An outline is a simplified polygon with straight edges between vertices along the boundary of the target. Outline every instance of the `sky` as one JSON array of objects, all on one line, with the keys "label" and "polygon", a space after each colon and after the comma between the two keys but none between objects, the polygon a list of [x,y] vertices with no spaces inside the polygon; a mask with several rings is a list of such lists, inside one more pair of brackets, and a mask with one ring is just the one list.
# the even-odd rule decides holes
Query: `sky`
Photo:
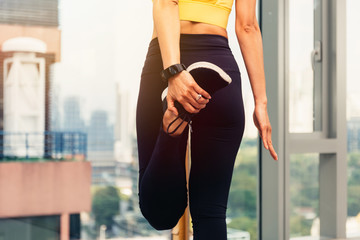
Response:
[{"label": "sky", "polygon": [[[147,50],[152,34],[152,0],[125,1],[113,0],[102,1],[98,0],[60,0],[60,26],[62,39],[61,44],[61,62],[55,64],[55,81],[62,101],[66,96],[73,95],[80,96],[81,102],[82,114],[86,121],[89,120],[91,111],[101,109],[109,111],[110,123],[115,121],[116,82],[120,83],[121,89],[130,93],[130,104],[134,110],[136,102],[140,79],[141,70],[144,63]],[[348,22],[348,30],[351,35],[346,44],[352,48],[348,53],[348,93],[356,95],[360,85],[357,71],[359,67],[360,51],[360,44],[356,44],[360,38],[360,31],[356,23],[360,22],[360,15],[355,12],[360,10],[360,0],[348,0],[348,14],[351,18]],[[228,30],[230,47],[238,63],[242,75],[243,95],[247,111],[247,116],[251,116],[253,107],[252,93],[234,30],[234,6],[229,19]],[[251,130],[245,130],[256,134],[253,126],[251,117],[247,117],[246,126]],[[300,47],[291,49],[294,56],[304,55],[304,50]],[[306,27],[302,21],[297,21],[297,25],[291,27],[300,31]],[[301,14],[302,19],[310,19],[307,15],[313,12],[307,11]]]}]

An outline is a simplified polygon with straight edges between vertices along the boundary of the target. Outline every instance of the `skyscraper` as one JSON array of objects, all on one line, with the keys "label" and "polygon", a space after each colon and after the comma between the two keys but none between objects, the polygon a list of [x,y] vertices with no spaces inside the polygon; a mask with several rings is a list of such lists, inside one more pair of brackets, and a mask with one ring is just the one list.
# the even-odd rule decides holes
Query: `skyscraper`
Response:
[{"label": "skyscraper", "polygon": [[80,109],[81,109],[80,103],[80,99],[76,96],[70,96],[65,99],[64,104],[64,109],[63,130],[68,131],[85,131],[85,124],[83,118],[82,118]]},{"label": "skyscraper", "polygon": [[108,114],[106,111],[102,110],[96,110],[92,112],[89,126],[88,131],[88,150],[91,152],[95,151],[110,152],[111,152],[112,155],[114,142],[113,131],[112,126],[109,125],[108,120]]}]

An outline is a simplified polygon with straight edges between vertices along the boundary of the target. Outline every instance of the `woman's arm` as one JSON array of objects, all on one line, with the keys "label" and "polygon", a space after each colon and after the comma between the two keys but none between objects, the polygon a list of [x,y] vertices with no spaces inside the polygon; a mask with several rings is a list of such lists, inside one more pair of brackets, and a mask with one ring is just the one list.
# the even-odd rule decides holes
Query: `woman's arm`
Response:
[{"label": "woman's arm", "polygon": [[277,160],[277,155],[273,147],[271,139],[271,131],[272,131],[267,111],[267,102],[265,78],[263,58],[262,38],[259,26],[256,17],[256,0],[236,0],[235,6],[236,8],[236,18],[235,29],[238,41],[242,54],[249,77],[252,90],[254,96],[255,108],[253,116],[254,122],[259,131],[259,133],[263,141],[264,147],[269,150],[273,158]]},{"label": "woman's arm", "polygon": [[164,69],[168,67],[173,64],[180,63],[180,50],[179,46],[180,36],[180,25],[178,9],[178,0],[153,0],[153,16],[154,26],[156,30],[161,51],[163,61],[163,65]]},{"label": "woman's arm", "polygon": [[[180,48],[179,44],[180,38],[180,25],[178,5],[178,0],[153,0],[153,15],[154,25],[160,46],[164,69],[172,65],[180,62]],[[178,115],[177,111],[174,105],[174,101],[176,100],[183,105],[186,110],[191,113],[196,113],[200,111],[200,109],[204,108],[208,100],[203,98],[198,101],[195,100],[197,95],[200,94],[206,98],[210,98],[210,95],[199,86],[187,71],[183,71],[178,74],[170,78],[168,82],[168,93],[167,97],[168,105],[168,109]]]}]

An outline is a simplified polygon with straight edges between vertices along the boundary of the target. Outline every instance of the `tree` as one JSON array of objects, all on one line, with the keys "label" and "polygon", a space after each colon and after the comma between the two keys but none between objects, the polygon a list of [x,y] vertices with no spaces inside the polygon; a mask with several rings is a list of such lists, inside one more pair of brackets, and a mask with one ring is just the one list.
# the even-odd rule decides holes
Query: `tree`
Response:
[{"label": "tree", "polygon": [[239,217],[231,220],[231,221],[228,225],[229,228],[231,228],[249,232],[250,234],[250,238],[253,240],[257,240],[257,222],[256,218],[254,219],[246,217]]},{"label": "tree", "polygon": [[309,236],[311,233],[311,229],[313,221],[314,220],[307,220],[302,216],[295,215],[290,217],[290,237],[307,236]]},{"label": "tree", "polygon": [[119,213],[119,208],[120,196],[117,188],[113,186],[106,186],[108,187],[101,188],[95,191],[92,202],[92,212],[95,217],[95,226],[97,231],[101,225],[106,224],[107,230],[111,230],[112,226],[114,222],[113,217]]}]

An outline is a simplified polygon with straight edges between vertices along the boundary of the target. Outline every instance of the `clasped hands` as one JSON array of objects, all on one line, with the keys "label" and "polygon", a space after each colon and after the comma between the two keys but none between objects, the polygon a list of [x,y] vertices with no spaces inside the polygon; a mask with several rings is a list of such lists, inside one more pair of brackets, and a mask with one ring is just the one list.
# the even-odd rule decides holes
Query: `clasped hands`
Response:
[{"label": "clasped hands", "polygon": [[[208,93],[199,86],[188,71],[183,71],[168,79],[168,87],[167,100],[168,110],[172,112],[176,115],[178,115],[178,112],[174,104],[175,100],[179,102],[184,108],[187,112],[192,113],[198,113],[201,109],[205,108],[211,97]],[[276,153],[272,144],[271,135],[272,130],[269,119],[267,111],[267,104],[255,104],[255,109],[253,115],[253,119],[254,123],[258,130],[263,142],[264,146],[270,153],[274,160],[278,160],[277,152]],[[201,94],[202,98],[198,98],[199,94]]]},{"label": "clasped hands", "polygon": [[[211,96],[197,84],[191,75],[188,71],[181,71],[181,72],[172,77],[168,81],[168,86],[167,101],[168,109],[176,115],[178,115],[178,111],[174,105],[175,100],[179,102],[184,108],[187,112],[192,113],[197,113],[204,108],[211,98]],[[198,97],[199,93],[202,97]]]}]

